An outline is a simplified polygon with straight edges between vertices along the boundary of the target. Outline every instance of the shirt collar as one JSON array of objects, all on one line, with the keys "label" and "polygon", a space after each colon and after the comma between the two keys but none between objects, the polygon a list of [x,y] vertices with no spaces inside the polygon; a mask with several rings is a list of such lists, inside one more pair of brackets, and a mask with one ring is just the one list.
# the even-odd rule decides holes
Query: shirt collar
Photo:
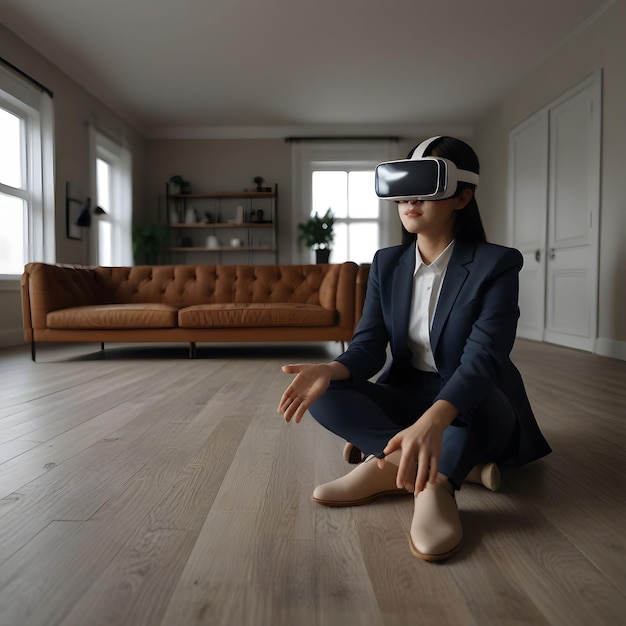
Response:
[{"label": "shirt collar", "polygon": [[414,275],[423,267],[428,268],[437,273],[441,273],[446,270],[453,251],[455,240],[452,241],[429,266],[425,264],[422,258],[416,240],[415,248],[416,260],[415,264]]}]

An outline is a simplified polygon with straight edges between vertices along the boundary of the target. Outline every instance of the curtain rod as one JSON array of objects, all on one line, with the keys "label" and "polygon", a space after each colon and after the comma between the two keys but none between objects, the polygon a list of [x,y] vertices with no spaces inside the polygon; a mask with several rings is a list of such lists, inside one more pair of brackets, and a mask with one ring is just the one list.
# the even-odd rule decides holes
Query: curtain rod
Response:
[{"label": "curtain rod", "polygon": [[0,61],[17,73],[26,79],[31,83],[47,94],[52,98],[55,96],[51,90],[28,74],[8,61],[2,57],[0,57]]},{"label": "curtain rod", "polygon": [[299,137],[285,137],[285,143],[299,142],[330,141],[390,141],[399,142],[399,136],[313,136]]}]

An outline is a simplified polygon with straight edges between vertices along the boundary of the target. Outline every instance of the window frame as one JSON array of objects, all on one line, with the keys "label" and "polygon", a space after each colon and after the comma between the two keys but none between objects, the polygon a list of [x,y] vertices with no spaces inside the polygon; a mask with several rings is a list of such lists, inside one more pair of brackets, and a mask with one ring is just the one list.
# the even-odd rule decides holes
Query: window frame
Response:
[{"label": "window frame", "polygon": [[103,207],[107,211],[93,220],[90,236],[90,262],[101,266],[100,233],[100,224],[104,222],[110,224],[111,234],[111,266],[129,266],[133,264],[132,247],[132,160],[130,151],[118,142],[94,127],[90,125],[90,167],[91,195],[94,200],[93,207],[99,206],[97,183],[97,162],[99,158],[110,165],[110,193],[111,207]]},{"label": "window frame", "polygon": [[[315,167],[311,172],[311,183],[313,183],[314,174],[320,172],[338,172],[345,174],[346,210],[346,217],[341,217],[334,211],[335,241],[330,249],[336,249],[341,225],[345,225],[349,233],[351,225],[364,224],[375,224],[378,232],[378,239],[374,246],[374,252],[381,247],[384,240],[383,225],[386,221],[385,208],[379,199],[378,204],[378,215],[366,217],[355,216],[350,214],[350,174],[356,173],[369,172],[373,174],[375,167],[366,167],[362,161],[338,161],[332,162],[326,161]],[[348,257],[358,263],[366,263],[372,260],[357,259]],[[350,242],[353,238],[349,235],[346,242],[348,253],[350,250]],[[314,191],[313,184],[311,184],[311,199]],[[327,207],[320,210],[322,214],[326,211]],[[372,193],[374,192],[372,182]],[[343,262],[339,260],[334,262]]]},{"label": "window frame", "polygon": [[[22,175],[24,179],[23,186],[19,189],[0,183],[0,191],[14,197],[18,197],[26,202],[24,238],[24,262],[40,261],[54,263],[56,255],[55,233],[54,170],[54,121],[53,102],[50,95],[33,86],[8,68],[0,65],[0,107],[21,118],[23,126]],[[19,281],[21,273],[0,273],[0,281]]]},{"label": "window frame", "polygon": [[[365,141],[312,141],[294,142],[292,149],[292,186],[293,206],[300,208],[292,214],[295,221],[293,228],[297,233],[297,224],[304,222],[310,217],[312,209],[312,172],[317,171],[355,171],[372,170],[381,162],[390,160],[395,140]],[[395,213],[388,210],[388,203],[380,200],[379,225],[379,240],[376,249],[392,245],[392,226]],[[292,240],[292,258],[304,263],[311,262],[308,251],[301,248],[296,235]],[[368,217],[365,221],[375,221]]]}]

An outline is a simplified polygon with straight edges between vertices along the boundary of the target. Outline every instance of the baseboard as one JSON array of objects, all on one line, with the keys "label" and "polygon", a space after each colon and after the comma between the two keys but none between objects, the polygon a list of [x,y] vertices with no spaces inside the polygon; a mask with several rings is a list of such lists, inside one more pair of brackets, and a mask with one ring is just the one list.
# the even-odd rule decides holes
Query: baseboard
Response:
[{"label": "baseboard", "polygon": [[621,341],[603,338],[598,338],[595,343],[595,353],[604,356],[622,360],[626,360],[626,341]]},{"label": "baseboard", "polygon": [[[595,348],[594,352],[599,355],[626,361],[626,341],[621,341],[602,338],[598,338],[595,342]],[[0,348],[5,347],[10,347],[24,344],[23,331],[24,330],[20,327],[5,329],[0,329]]]},{"label": "baseboard", "polygon": [[23,345],[25,343],[24,339],[23,330],[21,327],[10,328],[0,329],[0,347],[10,347],[19,345]]}]

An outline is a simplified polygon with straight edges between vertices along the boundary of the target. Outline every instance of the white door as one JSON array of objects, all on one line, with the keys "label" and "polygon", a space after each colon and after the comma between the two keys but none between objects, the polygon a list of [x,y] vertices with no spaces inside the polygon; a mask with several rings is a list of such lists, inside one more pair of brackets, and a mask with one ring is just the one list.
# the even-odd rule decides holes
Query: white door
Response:
[{"label": "white door", "polygon": [[586,81],[550,106],[550,174],[548,212],[548,249],[546,295],[546,318],[545,341],[593,352],[597,327],[598,248],[600,184],[600,75],[595,74]]},{"label": "white door", "polygon": [[520,316],[518,324],[518,336],[539,341],[544,340],[545,312],[546,233],[548,190],[548,112],[544,110],[534,115],[521,125],[511,132],[509,139],[509,221],[511,228],[510,238],[512,245],[522,252],[524,259],[524,265],[519,277],[520,295]]},{"label": "white door", "polygon": [[520,319],[518,325],[518,336],[593,351],[597,328],[598,238],[599,228],[601,111],[601,72],[597,71],[579,85],[534,115],[512,131],[509,137],[509,206],[510,240],[524,255],[524,267],[520,275]]}]

